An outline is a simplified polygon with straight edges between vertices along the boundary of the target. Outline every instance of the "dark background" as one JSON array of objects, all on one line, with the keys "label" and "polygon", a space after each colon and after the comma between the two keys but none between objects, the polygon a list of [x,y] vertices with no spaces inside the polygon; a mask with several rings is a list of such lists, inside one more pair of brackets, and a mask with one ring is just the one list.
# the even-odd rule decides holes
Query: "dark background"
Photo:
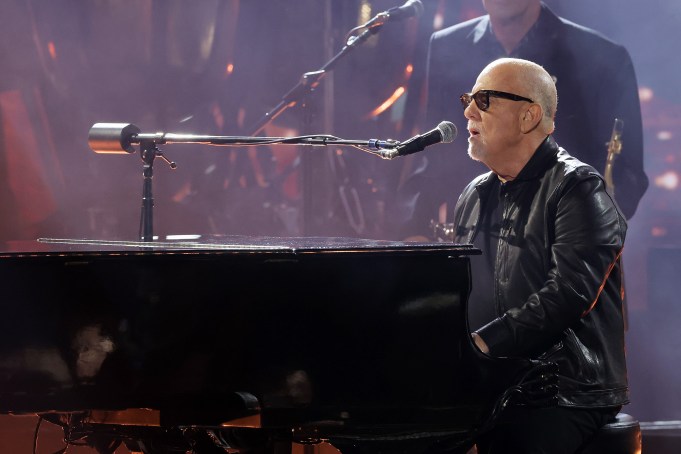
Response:
[{"label": "dark background", "polygon": [[[104,155],[92,153],[87,144],[88,129],[96,122],[132,122],[146,132],[157,131],[249,136],[258,120],[275,106],[306,72],[318,70],[344,46],[346,32],[379,12],[398,5],[394,1],[326,0],[4,0],[0,5],[0,162],[0,240],[33,239],[39,236],[75,238],[132,239],[138,236],[142,183],[140,155]],[[630,224],[625,254],[629,317],[628,346],[632,403],[626,410],[644,421],[681,419],[681,338],[676,329],[681,312],[676,283],[681,267],[681,62],[677,49],[681,38],[681,4],[676,0],[549,0],[548,4],[557,14],[597,30],[629,48],[640,84],[645,138],[645,165],[651,184]],[[239,148],[175,145],[161,148],[179,167],[173,171],[161,160],[155,161],[155,234],[237,234],[345,236],[396,239],[391,214],[393,196],[412,163],[409,157],[388,162],[352,148],[278,147]],[[269,136],[326,133],[348,139],[391,138],[402,140],[436,126],[419,124],[428,37],[434,30],[483,13],[480,0],[423,0],[426,12],[418,18],[385,25],[377,34],[342,58],[314,91],[266,126],[262,133]],[[372,112],[401,87],[406,92],[383,113]]]}]

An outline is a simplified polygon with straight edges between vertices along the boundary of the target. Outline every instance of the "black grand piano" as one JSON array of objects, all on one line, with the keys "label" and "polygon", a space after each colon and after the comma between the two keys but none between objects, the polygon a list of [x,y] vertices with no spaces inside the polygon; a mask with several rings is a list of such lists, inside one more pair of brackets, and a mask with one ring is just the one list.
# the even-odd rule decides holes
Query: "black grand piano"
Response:
[{"label": "black grand piano", "polygon": [[485,356],[470,343],[465,313],[470,284],[469,255],[479,253],[470,246],[441,243],[413,243],[333,238],[269,238],[215,237],[190,240],[139,242],[43,239],[31,244],[7,244],[0,256],[1,301],[0,336],[0,413],[37,415],[63,427],[67,441],[88,443],[102,453],[112,453],[123,442],[135,453],[287,453],[292,443],[329,442],[344,453],[446,452],[483,430],[500,404],[500,397],[508,394],[529,365]]}]

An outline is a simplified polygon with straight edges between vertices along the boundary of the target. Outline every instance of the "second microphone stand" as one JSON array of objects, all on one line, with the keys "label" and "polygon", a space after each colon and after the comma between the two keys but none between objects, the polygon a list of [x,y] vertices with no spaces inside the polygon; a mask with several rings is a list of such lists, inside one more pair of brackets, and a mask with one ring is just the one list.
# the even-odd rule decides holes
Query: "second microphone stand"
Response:
[{"label": "second microphone stand", "polygon": [[318,70],[304,73],[299,80],[299,82],[285,94],[277,105],[263,116],[252,128],[252,135],[254,136],[261,132],[264,127],[288,108],[297,105],[307,94],[311,92],[317,87],[324,76],[335,66],[338,61],[356,47],[381,29],[383,25],[376,25],[366,29],[359,35],[350,37],[342,49]]}]

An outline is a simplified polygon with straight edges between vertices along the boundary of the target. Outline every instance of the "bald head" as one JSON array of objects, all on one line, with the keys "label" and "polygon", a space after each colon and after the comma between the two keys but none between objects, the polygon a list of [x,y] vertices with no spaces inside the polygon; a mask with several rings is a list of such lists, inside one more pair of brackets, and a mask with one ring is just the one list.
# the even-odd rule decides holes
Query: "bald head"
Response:
[{"label": "bald head", "polygon": [[526,60],[510,58],[503,58],[494,61],[484,68],[477,80],[494,80],[496,86],[506,91],[530,98],[542,108],[542,119],[538,128],[542,134],[551,134],[554,129],[554,120],[558,102],[556,86],[551,76],[542,66]]},{"label": "bald head", "polygon": [[514,178],[528,161],[540,145],[554,129],[554,120],[557,104],[556,87],[551,77],[541,66],[525,60],[505,58],[492,62],[480,73],[472,90],[473,95],[464,95],[461,99],[467,106],[463,112],[468,120],[469,138],[469,157],[485,164],[502,178],[508,180]]}]

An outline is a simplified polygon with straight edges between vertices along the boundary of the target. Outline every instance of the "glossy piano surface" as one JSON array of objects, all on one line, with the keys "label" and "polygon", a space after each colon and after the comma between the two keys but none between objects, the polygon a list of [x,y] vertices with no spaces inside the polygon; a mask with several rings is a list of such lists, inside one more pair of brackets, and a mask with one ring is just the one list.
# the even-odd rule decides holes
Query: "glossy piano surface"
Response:
[{"label": "glossy piano surface", "polygon": [[206,239],[157,241],[153,243],[44,239],[32,244],[8,244],[0,255],[2,287],[0,329],[0,412],[29,413],[111,412],[144,409],[154,412],[156,424],[166,427],[249,427],[282,432],[293,439],[393,437],[419,433],[468,433],[483,419],[498,388],[492,385],[501,366],[472,348],[466,324],[465,306],[470,287],[469,255],[478,253],[472,246],[438,243],[412,243],[332,238],[268,238],[222,237]]},{"label": "glossy piano surface", "polygon": [[349,238],[337,237],[269,237],[205,235],[172,235],[160,239],[156,237],[153,242],[121,240],[42,238],[35,241],[22,241],[0,242],[0,257],[31,255],[106,254],[119,253],[131,255],[154,253],[169,254],[197,251],[208,254],[212,251],[218,251],[236,253],[260,252],[269,253],[292,253],[297,254],[326,252],[331,253],[357,252],[378,253],[394,253],[407,252],[411,254],[446,254],[459,256],[480,254],[472,245],[462,245],[442,242],[428,243]]}]

